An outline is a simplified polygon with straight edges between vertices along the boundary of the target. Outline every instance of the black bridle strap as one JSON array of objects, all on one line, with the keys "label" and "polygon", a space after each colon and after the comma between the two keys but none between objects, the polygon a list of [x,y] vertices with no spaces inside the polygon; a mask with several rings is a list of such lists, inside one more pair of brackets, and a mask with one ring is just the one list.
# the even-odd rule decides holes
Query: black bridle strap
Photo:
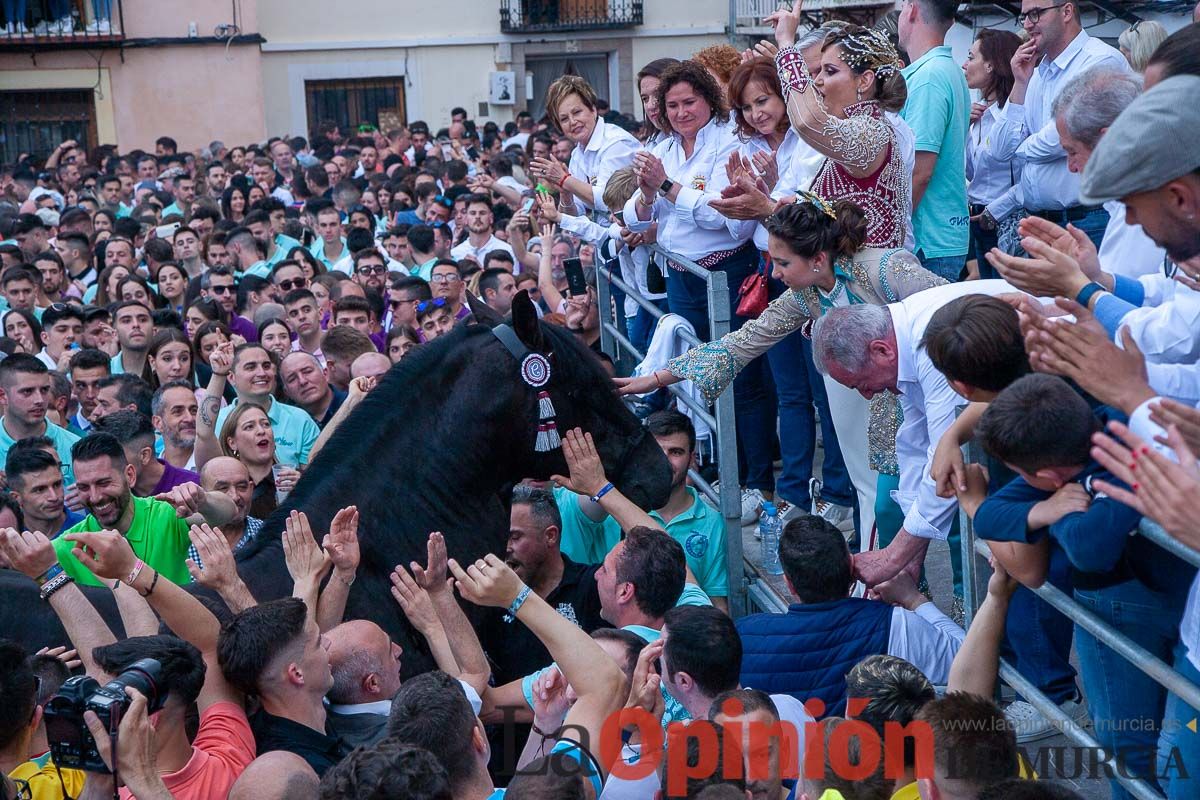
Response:
[{"label": "black bridle strap", "polygon": [[491,330],[492,334],[500,341],[519,363],[532,351],[522,342],[510,325],[506,324],[500,324],[495,326]]}]

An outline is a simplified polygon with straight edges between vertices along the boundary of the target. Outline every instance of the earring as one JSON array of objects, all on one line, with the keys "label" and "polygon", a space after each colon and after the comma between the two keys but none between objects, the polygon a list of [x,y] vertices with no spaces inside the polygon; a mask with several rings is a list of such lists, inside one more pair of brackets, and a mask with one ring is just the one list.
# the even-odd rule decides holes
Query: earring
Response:
[{"label": "earring", "polygon": [[819,266],[815,266],[811,269],[814,273],[818,273],[822,271],[821,270]]},{"label": "earring", "polygon": [[861,88],[857,88],[856,91],[856,100],[859,102],[863,101],[862,100],[862,93]]}]

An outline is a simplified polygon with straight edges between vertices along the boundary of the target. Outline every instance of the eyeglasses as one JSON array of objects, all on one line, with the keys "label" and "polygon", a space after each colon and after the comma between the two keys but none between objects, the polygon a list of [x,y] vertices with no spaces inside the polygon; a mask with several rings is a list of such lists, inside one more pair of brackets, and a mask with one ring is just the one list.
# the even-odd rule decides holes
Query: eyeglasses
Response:
[{"label": "eyeglasses", "polygon": [[449,273],[447,274],[436,274],[431,276],[431,283],[438,284],[454,283],[459,282],[462,278],[457,274]]},{"label": "eyeglasses", "polygon": [[418,303],[416,309],[418,314],[423,313],[427,310],[441,308],[445,307],[447,302],[445,298],[437,298]]},{"label": "eyeglasses", "polygon": [[1034,8],[1027,12],[1021,13],[1016,16],[1017,24],[1024,25],[1027,21],[1032,24],[1038,24],[1043,13],[1055,9],[1061,8],[1071,3],[1062,3],[1042,8]]},{"label": "eyeglasses", "polygon": [[303,277],[299,277],[291,280],[283,280],[278,283],[278,287],[284,291],[289,291],[293,289],[307,288],[308,282],[307,278]]},{"label": "eyeglasses", "polygon": [[386,267],[382,265],[368,264],[360,266],[356,269],[356,273],[364,275],[379,274],[385,274],[387,271]]},{"label": "eyeglasses", "polygon": [[215,294],[231,294],[236,293],[236,286],[232,285],[226,285],[222,286],[211,286],[208,291]]}]

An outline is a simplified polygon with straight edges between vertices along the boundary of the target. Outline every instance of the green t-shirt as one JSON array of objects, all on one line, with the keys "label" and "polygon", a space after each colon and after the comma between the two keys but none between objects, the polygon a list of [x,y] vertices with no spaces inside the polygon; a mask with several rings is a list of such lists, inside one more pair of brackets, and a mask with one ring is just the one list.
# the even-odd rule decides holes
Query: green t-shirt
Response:
[{"label": "green t-shirt", "polygon": [[[134,497],[130,498],[134,506],[134,515],[129,529],[125,535],[136,555],[165,578],[181,586],[190,582],[190,576],[185,564],[190,543],[188,535],[190,526],[186,520],[178,517],[174,507],[168,503],[152,498]],[[101,586],[102,582],[76,559],[71,552],[74,543],[65,539],[65,534],[77,532],[92,532],[104,529],[90,513],[83,521],[69,528],[52,542],[60,563],[66,572],[79,583],[84,585]]]},{"label": "green t-shirt", "polygon": [[[690,508],[665,524],[657,511],[649,512],[683,548],[688,565],[702,589],[709,597],[728,597],[728,571],[725,547],[725,524],[720,514],[701,500],[695,489],[689,487],[688,492],[693,502]],[[588,518],[580,507],[578,495],[563,487],[553,490],[562,520],[560,551],[576,563],[599,564],[622,537],[620,525],[610,516],[598,523]]]},{"label": "green t-shirt", "polygon": [[913,215],[913,224],[916,246],[928,258],[960,256],[967,253],[969,236],[969,212],[966,192],[965,153],[971,104],[970,96],[961,67],[955,63],[950,46],[934,47],[902,71],[907,85],[908,99],[900,114],[914,132],[916,151],[937,153],[937,160],[927,188]]}]

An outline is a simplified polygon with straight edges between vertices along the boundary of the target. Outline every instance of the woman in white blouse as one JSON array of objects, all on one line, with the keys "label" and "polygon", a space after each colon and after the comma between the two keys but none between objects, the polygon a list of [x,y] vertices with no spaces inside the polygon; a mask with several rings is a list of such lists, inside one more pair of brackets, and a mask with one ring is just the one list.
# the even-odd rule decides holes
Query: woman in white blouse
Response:
[{"label": "woman in white blouse", "polygon": [[534,158],[531,165],[532,175],[558,188],[560,196],[560,209],[569,214],[577,214],[575,203],[577,199],[590,212],[609,212],[603,201],[604,188],[613,172],[630,164],[634,154],[641,146],[637,139],[619,126],[608,124],[599,116],[595,91],[582,77],[569,75],[556,80],[547,92],[547,115],[558,130],[574,144],[568,166],[553,158]]},{"label": "woman in white blouse", "polygon": [[985,28],[980,31],[969,52],[963,68],[968,88],[982,92],[982,102],[973,105],[966,149],[966,172],[969,182],[968,193],[972,247],[981,280],[1000,277],[983,255],[998,245],[998,228],[1000,223],[1022,207],[1020,192],[1021,166],[1014,159],[998,160],[989,153],[991,132],[1008,99],[1014,80],[1010,62],[1021,42],[1020,38],[1011,32]]},{"label": "woman in white blouse", "polygon": [[[663,73],[657,92],[663,128],[670,135],[651,151],[639,151],[633,161],[640,188],[625,205],[623,218],[630,229],[639,233],[658,221],[657,242],[666,250],[688,259],[711,271],[724,271],[727,276],[732,330],[749,320],[736,314],[739,287],[759,266],[759,254],[751,239],[756,222],[728,219],[708,205],[729,183],[725,167],[741,143],[729,119],[721,88],[700,64],[686,60]],[[744,486],[769,496],[774,489],[771,477],[775,423],[774,405],[766,390],[765,364],[760,360],[740,373],[734,384],[738,434],[745,459]],[[667,291],[669,309],[689,321],[700,339],[707,340],[710,335],[706,281],[668,260]],[[755,503],[743,504],[749,514]]]}]

